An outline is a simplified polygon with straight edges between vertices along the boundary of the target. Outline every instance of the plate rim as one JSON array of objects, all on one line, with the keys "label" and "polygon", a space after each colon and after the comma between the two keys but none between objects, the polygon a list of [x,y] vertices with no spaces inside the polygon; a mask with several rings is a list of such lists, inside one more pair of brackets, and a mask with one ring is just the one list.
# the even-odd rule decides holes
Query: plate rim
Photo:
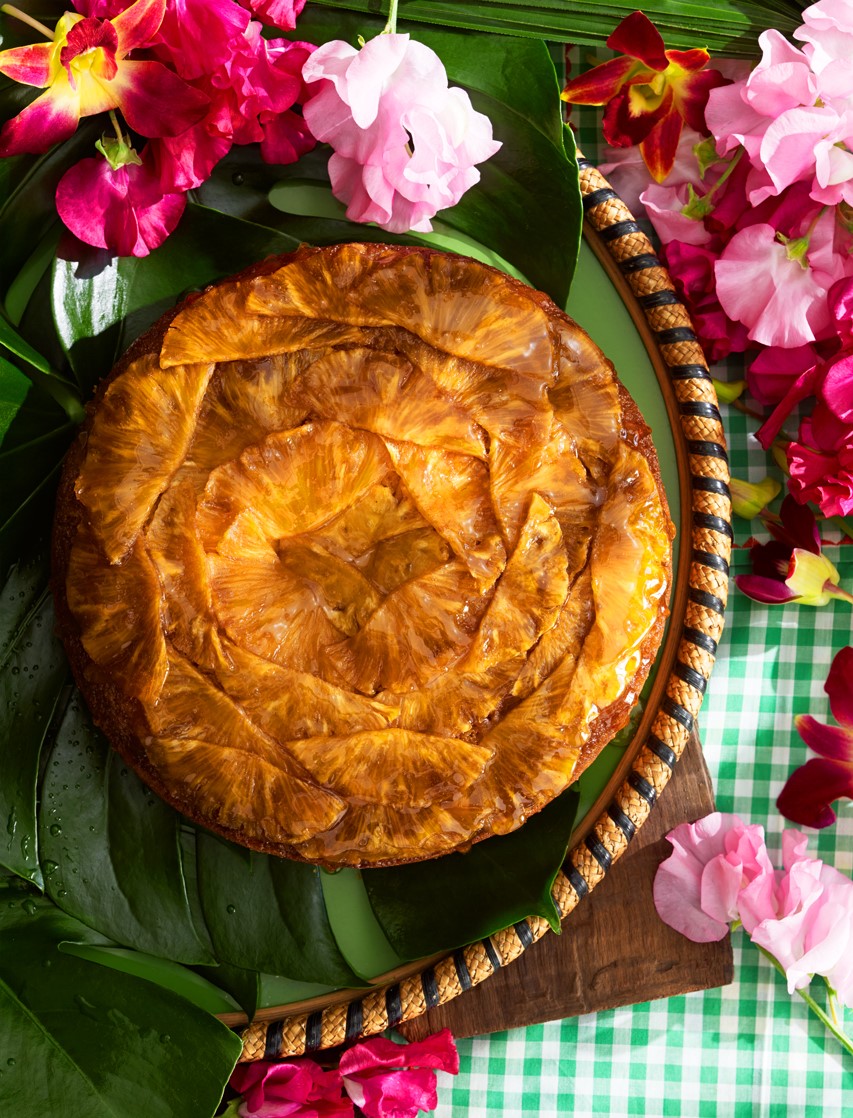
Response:
[{"label": "plate rim", "polygon": [[[681,506],[679,570],[671,606],[670,625],[652,695],[628,750],[589,812],[551,892],[562,922],[603,879],[645,821],[668,782],[694,728],[723,628],[732,540],[728,458],[716,394],[701,346],[669,275],[632,213],[600,172],[578,151],[585,238],[619,292],[643,341],[661,387],[675,442]],[[530,917],[460,949],[404,965],[380,977],[369,991],[338,991],[302,1002],[259,1010],[252,1022],[239,1030],[243,1043],[241,1062],[297,1057],[386,1031],[456,997],[517,958],[551,928],[543,917]],[[234,1027],[247,1021],[243,1014],[222,1014],[219,1019]]]}]

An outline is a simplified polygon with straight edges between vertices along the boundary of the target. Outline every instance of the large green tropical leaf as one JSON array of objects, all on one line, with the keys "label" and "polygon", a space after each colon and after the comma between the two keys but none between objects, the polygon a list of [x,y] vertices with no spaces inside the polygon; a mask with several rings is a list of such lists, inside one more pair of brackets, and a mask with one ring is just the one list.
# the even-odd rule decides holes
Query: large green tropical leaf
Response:
[{"label": "large green tropical leaf", "polygon": [[362,871],[372,909],[395,951],[404,959],[418,959],[480,939],[529,916],[538,915],[548,920],[554,930],[559,930],[560,918],[550,893],[556,876],[563,862],[575,820],[578,800],[577,792],[570,788],[515,832],[482,840],[465,854],[450,854],[440,859],[400,867]]},{"label": "large green tropical leaf", "polygon": [[184,878],[179,838],[180,817],[148,789],[109,746],[103,735],[97,730],[76,692],[59,723],[42,780],[39,837],[40,856],[47,893],[66,911],[120,944],[179,962],[195,965],[216,962],[207,936],[193,921]]},{"label": "large green tropical leaf", "polygon": [[5,1113],[23,1118],[40,1114],[52,1118],[176,1118],[211,1118],[241,1049],[240,1040],[211,1015],[162,987],[60,950],[63,941],[100,944],[103,940],[49,903],[8,885],[0,889],[0,1049],[5,1059],[0,1087]]},{"label": "large green tropical leaf", "polygon": [[[619,22],[636,9],[636,5],[618,0],[513,0],[399,0],[399,20],[508,36],[529,37],[573,44],[601,45]],[[650,0],[642,9],[658,26],[668,47],[683,48],[702,46],[729,57],[757,57],[760,53],[757,44],[758,34],[771,27],[788,34],[801,23],[800,12],[805,5],[792,0],[718,0],[711,6],[692,0]],[[387,3],[370,0],[314,0],[315,4],[338,11],[355,11],[372,15],[387,11]]]}]

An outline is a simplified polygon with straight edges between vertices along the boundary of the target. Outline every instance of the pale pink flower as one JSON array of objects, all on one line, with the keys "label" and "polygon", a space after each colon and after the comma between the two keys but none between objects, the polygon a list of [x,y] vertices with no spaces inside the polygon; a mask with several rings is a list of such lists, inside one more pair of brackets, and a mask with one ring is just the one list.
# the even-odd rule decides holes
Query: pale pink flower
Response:
[{"label": "pale pink flower", "polygon": [[802,14],[804,24],[793,32],[795,38],[807,44],[804,49],[823,97],[853,100],[853,84],[850,77],[850,61],[853,56],[853,3],[849,0],[819,0],[819,2],[805,9]]},{"label": "pale pink flower", "polygon": [[86,244],[107,249],[116,255],[143,257],[162,243],[176,227],[186,205],[186,194],[173,192],[164,193],[160,185],[159,177],[147,152],[143,152],[142,165],[128,164],[113,170],[105,158],[85,158],[68,170],[59,182],[56,193],[57,212],[67,228]]},{"label": "pale pink flower", "polygon": [[489,119],[473,110],[468,95],[461,89],[448,87],[445,68],[433,51],[405,34],[380,34],[357,51],[345,42],[333,41],[321,46],[307,61],[301,73],[311,95],[302,108],[309,128],[318,140],[329,143],[334,150],[328,164],[334,195],[347,204],[347,215],[351,220],[375,223],[390,232],[431,231],[431,218],[440,210],[453,205],[481,178],[476,166],[498,151]]},{"label": "pale pink flower", "polygon": [[705,227],[701,217],[692,217],[683,212],[692,199],[687,184],[673,186],[651,183],[639,198],[662,244],[667,244],[674,240],[693,245],[704,245],[710,243],[712,237]]},{"label": "pale pink flower", "polygon": [[844,1005],[853,1005],[853,882],[833,868],[807,856],[807,837],[796,831],[786,831],[783,836],[783,855],[785,871],[779,882],[776,895],[776,914],[762,921],[751,933],[752,941],[764,948],[781,964],[787,976],[789,993],[808,986],[814,974],[825,977]]},{"label": "pale pink flower", "polygon": [[415,1118],[420,1111],[432,1111],[437,1105],[436,1069],[455,1075],[459,1070],[459,1058],[452,1035],[447,1028],[419,1042],[400,1045],[381,1037],[365,1041],[344,1052],[340,1060],[340,1071],[346,1092],[367,1118]]},{"label": "pale pink flower", "polygon": [[773,911],[771,902],[774,879],[774,872],[765,848],[763,827],[755,825],[745,825],[739,817],[715,812],[693,824],[681,824],[667,835],[674,851],[659,868],[654,881],[653,892],[656,910],[663,921],[695,942],[709,942],[721,939],[726,935],[733,920],[740,918],[748,929]]},{"label": "pale pink flower", "polygon": [[[649,173],[638,145],[622,148],[608,148],[607,161],[599,164],[599,168],[632,213],[641,214],[640,194],[649,187]],[[673,167],[666,179],[667,186],[674,187],[690,182],[695,186],[700,182],[699,166],[694,150],[706,138],[685,124],[680,138]]]}]

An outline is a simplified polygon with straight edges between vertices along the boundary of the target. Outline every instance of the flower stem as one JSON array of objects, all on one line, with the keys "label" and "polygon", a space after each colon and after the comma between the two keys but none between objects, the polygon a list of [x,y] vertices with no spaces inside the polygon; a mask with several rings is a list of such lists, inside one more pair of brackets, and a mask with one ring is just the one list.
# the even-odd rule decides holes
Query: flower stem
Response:
[{"label": "flower stem", "polygon": [[397,12],[399,0],[390,0],[388,20],[383,30],[382,34],[391,34],[396,33]]},{"label": "flower stem", "polygon": [[28,25],[42,34],[49,40],[54,40],[54,32],[40,22],[19,9],[9,4],[0,5],[0,11]]},{"label": "flower stem", "polygon": [[[841,1028],[839,1024],[835,1021],[822,1009],[811,995],[807,992],[807,988],[796,990],[799,995],[822,1022],[835,1036],[848,1053],[853,1057],[853,1041]],[[760,951],[784,977],[786,972],[780,962],[764,948],[757,945]]]},{"label": "flower stem", "polygon": [[124,138],[114,110],[109,110],[109,117],[114,129],[115,134],[119,144],[124,144]]},{"label": "flower stem", "polygon": [[[761,414],[754,409],[750,407],[739,399],[734,399],[730,405],[749,417],[754,419],[762,425],[766,422],[767,417]],[[780,431],[781,436],[788,442],[795,441],[795,436],[784,430]]]},{"label": "flower stem", "polygon": [[824,592],[833,598],[847,601],[853,605],[853,595],[843,589],[837,585],[828,580],[823,587]]}]

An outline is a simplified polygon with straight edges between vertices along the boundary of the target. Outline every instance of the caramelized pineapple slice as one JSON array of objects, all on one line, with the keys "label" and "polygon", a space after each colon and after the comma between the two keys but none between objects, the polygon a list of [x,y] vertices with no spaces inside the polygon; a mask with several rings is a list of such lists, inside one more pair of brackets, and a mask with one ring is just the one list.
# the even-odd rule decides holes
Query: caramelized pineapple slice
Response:
[{"label": "caramelized pineapple slice", "polygon": [[506,553],[500,536],[489,496],[489,477],[485,465],[476,459],[435,449],[386,439],[386,446],[403,484],[424,517],[447,541],[455,554],[485,591],[493,584],[505,565]]},{"label": "caramelized pineapple slice", "polygon": [[369,488],[366,493],[336,517],[311,533],[311,538],[331,553],[345,560],[360,561],[362,568],[368,560],[363,558],[375,547],[404,533],[430,529],[411,498],[405,493],[396,478],[391,477]]},{"label": "caramelized pineapple slice", "polygon": [[255,516],[263,533],[271,540],[310,531],[332,520],[388,474],[390,464],[381,440],[366,432],[352,431],[332,421],[319,421],[268,436],[263,442],[247,448],[238,459],[212,471],[197,517],[200,538],[206,550],[214,550],[225,533],[245,509]]},{"label": "caramelized pineapple slice", "polygon": [[79,627],[81,641],[86,652],[93,661],[113,677],[126,695],[150,702],[159,694],[168,670],[166,646],[161,627],[162,592],[157,572],[141,543],[134,544],[122,562],[116,565],[107,564],[91,527],[81,519],[71,550],[66,585],[66,595],[69,608]]},{"label": "caramelized pineapple slice", "polygon": [[376,586],[383,595],[387,595],[403,583],[430,573],[447,562],[451,557],[451,549],[444,539],[431,527],[413,529],[379,541],[371,550],[366,564],[363,568],[365,576]]},{"label": "caramelized pineapple slice", "polygon": [[326,679],[329,667],[322,655],[325,649],[341,640],[341,631],[330,621],[317,587],[277,562],[271,564],[242,558],[228,558],[213,553],[208,558],[213,606],[219,625],[234,643],[282,666],[322,675]]},{"label": "caramelized pineapple slice", "polygon": [[353,636],[382,602],[380,596],[365,576],[355,567],[330,554],[318,545],[292,539],[283,541],[279,548],[279,562],[284,570],[307,583],[313,590],[317,600],[329,620],[343,635]]},{"label": "caramelized pineapple slice", "polygon": [[179,312],[168,327],[160,352],[160,364],[164,369],[201,360],[216,362],[245,361],[329,345],[358,344],[365,339],[361,327],[310,317],[272,317],[250,313],[246,305],[253,281],[247,281],[211,287]]},{"label": "caramelized pineapple slice", "polygon": [[223,661],[224,657],[213,611],[206,556],[196,535],[195,520],[197,498],[191,480],[183,480],[171,486],[160,500],[145,535],[147,551],[155,567],[164,591],[163,621],[167,635],[177,649],[201,667],[211,671]]},{"label": "caramelized pineapple slice", "polygon": [[171,803],[193,817],[200,817],[209,826],[223,830],[235,841],[249,839],[255,847],[259,842],[278,847],[296,845],[333,827],[347,808],[339,797],[298,775],[294,762],[286,755],[276,758],[258,756],[225,743],[194,739],[183,734],[176,737],[156,737],[146,744],[148,759],[168,789]]},{"label": "caramelized pineapple slice", "polygon": [[330,351],[310,365],[301,380],[299,388],[300,394],[317,414],[394,439],[485,458],[485,433],[467,412],[439,390],[433,380],[415,367],[406,359],[392,353],[363,348]]},{"label": "caramelized pineapple slice", "polygon": [[325,650],[325,657],[353,689],[372,696],[382,689],[397,692],[422,686],[460,657],[469,645],[474,628],[487,603],[475,581],[460,562],[453,561],[424,576],[403,584],[389,595],[355,636]]},{"label": "caramelized pineapple slice", "polygon": [[199,417],[194,437],[188,452],[188,461],[208,470],[236,458],[248,445],[262,441],[269,433],[297,427],[308,415],[308,406],[288,403],[293,382],[302,375],[313,359],[312,350],[300,353],[279,355],[256,361],[236,361],[218,365],[209,385]]},{"label": "caramelized pineapple slice", "polygon": [[85,460],[75,486],[76,496],[89,512],[93,530],[110,563],[118,563],[128,554],[157,500],[184,459],[194,431],[197,415],[214,365],[208,363],[183,365],[167,370],[160,369],[155,353],[140,357],[109,385],[98,407],[88,435]]},{"label": "caramelized pineapple slice", "polygon": [[276,740],[282,742],[321,735],[340,736],[361,731],[379,730],[390,726],[399,714],[398,707],[370,699],[331,685],[311,674],[281,667],[229,643],[226,647],[231,668],[222,667],[217,674],[218,681],[229,696],[243,708],[254,723]]}]

